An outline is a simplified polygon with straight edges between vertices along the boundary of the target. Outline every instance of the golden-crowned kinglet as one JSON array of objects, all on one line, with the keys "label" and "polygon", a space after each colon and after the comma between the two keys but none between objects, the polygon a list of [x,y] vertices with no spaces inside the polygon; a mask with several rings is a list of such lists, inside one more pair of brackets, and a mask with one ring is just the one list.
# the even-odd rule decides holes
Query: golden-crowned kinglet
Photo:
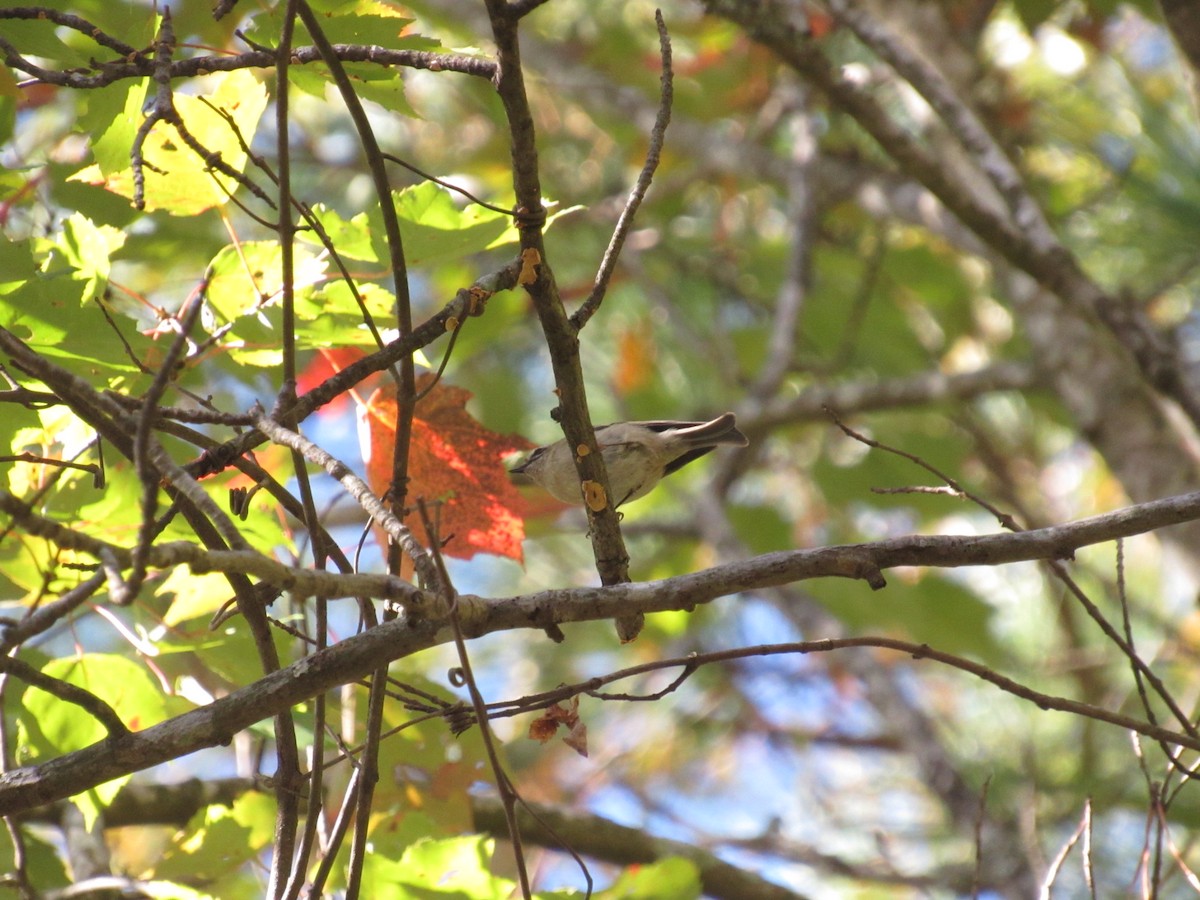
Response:
[{"label": "golden-crowned kinglet", "polygon": [[[710,421],[645,421],[616,423],[595,428],[595,433],[606,467],[615,507],[644,496],[665,476],[722,445],[747,446],[748,440],[737,428],[734,413],[726,413]],[[525,461],[511,470],[513,474],[531,479],[559,500],[570,503],[583,503],[580,481],[573,456],[564,439],[551,445],[534,449]]]}]

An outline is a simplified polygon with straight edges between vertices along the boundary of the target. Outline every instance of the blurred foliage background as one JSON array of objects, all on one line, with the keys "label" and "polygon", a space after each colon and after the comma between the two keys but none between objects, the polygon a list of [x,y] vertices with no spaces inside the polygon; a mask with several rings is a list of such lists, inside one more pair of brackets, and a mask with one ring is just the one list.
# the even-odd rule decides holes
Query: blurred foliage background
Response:
[{"label": "blurred foliage background", "polygon": [[[912,461],[851,439],[831,422],[826,405],[858,432],[922,460],[1032,528],[1196,488],[1197,422],[1135,363],[1125,336],[1046,276],[1019,265],[1001,233],[965,226],[891,145],[752,34],[753,18],[807,28],[821,55],[934,159],[956,192],[1005,209],[970,143],[848,21],[866,22],[934,69],[1015,163],[1023,189],[1088,281],[1141,319],[1169,350],[1179,391],[1192,391],[1200,359],[1200,137],[1193,77],[1153,3],[926,0],[784,4],[663,2],[674,54],[675,98],[663,158],[600,313],[581,335],[593,421],[706,417],[733,409],[753,446],[712,455],[623,511],[634,580],[661,578],[766,552],[905,535],[990,533],[1002,527],[986,510],[949,494],[873,491],[943,484]],[[1046,712],[961,673],[880,649],[751,659],[705,668],[655,703],[581,701],[590,754],[527,739],[528,717],[496,722],[515,784],[526,799],[701,846],[804,897],[1029,896],[1046,883],[1060,896],[1084,896],[1086,870],[1103,895],[1192,896],[1199,853],[1190,760],[1085,717]],[[1023,564],[995,568],[892,571],[882,592],[850,580],[819,581],[722,599],[693,611],[653,615],[636,643],[618,647],[607,622],[570,626],[561,645],[535,630],[491,635],[470,645],[486,698],[504,700],[661,658],[764,643],[859,635],[901,637],[978,661],[1034,689],[1144,716],[1128,661],[1043,566]],[[83,91],[28,84],[11,64],[1,71],[4,256],[70,270],[77,299],[101,291],[138,353],[152,353],[160,309],[174,312],[230,241],[270,241],[272,233],[229,204],[190,215],[140,211],[77,173],[125,166],[145,81]],[[547,231],[547,254],[568,305],[582,300],[644,156],[658,101],[660,66],[653,3],[550,0],[522,20],[522,48],[546,194],[562,211]],[[206,631],[213,589],[161,578],[130,608],[90,606],[20,651],[24,660],[139,684],[171,715],[191,683],[210,695],[253,681],[256,672],[237,636]],[[362,89],[384,150],[502,207],[511,204],[510,137],[488,81],[438,70],[381,71]],[[1135,645],[1189,715],[1197,702],[1196,529],[1085,551],[1069,567],[1084,593]],[[491,430],[554,441],[552,378],[538,321],[522,291],[498,294],[458,337],[444,379],[473,393],[469,410]],[[387,742],[375,850],[381,883],[418,837],[455,835],[471,823],[468,787],[486,779],[479,746],[433,719]],[[203,812],[186,828],[135,826],[109,830],[115,868],[132,876],[186,882],[211,897],[254,890],[271,820],[252,791],[227,810]],[[289,127],[295,194],[346,221],[377,202],[346,110],[316,67],[297,66]],[[556,511],[528,519],[524,564],[484,556],[451,565],[459,590],[498,597],[596,581],[582,513]],[[278,390],[277,364],[225,339],[188,365],[176,384],[235,411]],[[150,377],[123,367],[124,348],[96,338],[104,316],[84,301],[45,319],[45,349],[77,365],[91,353],[95,382],[136,396]],[[483,3],[441,0],[405,4],[407,45],[488,54],[492,45]],[[206,1],[171,5],[182,54],[244,52],[234,27],[270,44],[280,11],[263,2],[213,23]],[[136,534],[136,474],[113,468],[106,493],[71,478],[55,489],[54,515],[106,524],[114,541]],[[513,255],[508,245],[414,264],[416,321]],[[45,549],[7,535],[0,547],[4,615],[17,618],[53,568]],[[75,32],[4,18],[4,41],[55,70],[85,64],[95,48]],[[270,754],[269,732],[134,780],[250,776]],[[696,896],[694,871],[659,870],[636,895],[620,853],[591,847],[592,871],[613,896]],[[81,446],[65,418],[6,405],[0,431],[15,446]],[[258,547],[309,562],[307,537],[261,495],[247,524]],[[69,8],[138,47],[155,33],[147,6],[89,0]],[[441,648],[396,663],[396,676],[448,697],[453,653]],[[344,405],[305,426],[316,442],[358,463],[353,409]],[[363,518],[329,481],[317,487],[337,540],[352,554]],[[579,887],[579,872],[563,853],[536,851],[535,877],[542,889]],[[269,311],[234,303],[204,327],[244,336],[271,323]],[[9,491],[27,497],[40,476],[25,463],[7,463]],[[43,887],[69,880],[50,859],[53,840],[35,839]],[[252,150],[269,158],[276,141],[270,112],[254,130]],[[383,266],[366,252],[351,261],[364,283],[384,277]],[[665,671],[621,688],[650,694],[674,677]],[[334,639],[357,627],[349,609],[334,612]],[[317,304],[304,360],[323,342]],[[269,69],[239,96],[273,92]],[[449,756],[472,765],[438,783]],[[397,189],[423,180],[393,168]],[[377,31],[334,38],[374,44]],[[1086,826],[1091,855],[1071,841]],[[5,717],[22,718],[10,688]],[[175,90],[205,91],[205,75]]]}]

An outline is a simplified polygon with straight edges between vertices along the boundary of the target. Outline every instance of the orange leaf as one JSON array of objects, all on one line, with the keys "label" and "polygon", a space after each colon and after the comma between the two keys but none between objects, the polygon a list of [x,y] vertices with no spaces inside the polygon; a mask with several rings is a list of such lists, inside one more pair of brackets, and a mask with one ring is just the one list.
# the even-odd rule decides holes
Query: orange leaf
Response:
[{"label": "orange leaf", "polygon": [[[410,480],[406,496],[409,506],[420,498],[430,505],[446,555],[467,559],[482,551],[521,560],[525,510],[522,498],[512,484],[502,457],[533,446],[521,436],[501,435],[484,428],[466,412],[465,405],[471,395],[468,391],[439,382],[417,405],[414,416],[408,470]],[[382,497],[391,481],[397,407],[395,385],[387,384],[375,391],[365,405],[366,433],[361,435],[368,483]],[[426,389],[434,376],[426,374],[417,380],[418,395]],[[424,542],[423,529],[418,527],[413,533]]]},{"label": "orange leaf", "polygon": [[655,345],[649,336],[649,328],[631,329],[624,330],[619,336],[617,344],[617,356],[613,369],[613,385],[618,395],[624,397],[649,384],[655,372]]}]

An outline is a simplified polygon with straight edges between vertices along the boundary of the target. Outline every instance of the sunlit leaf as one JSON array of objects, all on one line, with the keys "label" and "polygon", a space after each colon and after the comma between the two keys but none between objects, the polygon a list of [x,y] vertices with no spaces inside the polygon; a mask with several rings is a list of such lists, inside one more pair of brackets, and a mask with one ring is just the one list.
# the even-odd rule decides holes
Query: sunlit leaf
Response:
[{"label": "sunlit leaf", "polygon": [[604,900],[697,900],[701,895],[701,885],[698,870],[693,862],[676,857],[671,857],[624,872],[612,887],[596,895]]},{"label": "sunlit leaf", "polygon": [[[250,143],[268,101],[264,85],[247,70],[213,74],[205,83],[210,89],[203,97],[173,94],[175,106],[189,133],[210,154],[219,154],[222,161],[234,170],[241,171],[246,164],[246,154],[238,137]],[[144,168],[146,210],[162,210],[177,216],[190,216],[227,203],[228,195],[240,189],[237,182],[208,168],[206,161],[191,148],[175,127],[164,121],[157,121],[146,140],[143,151],[145,160],[156,169]],[[101,186],[132,200],[135,195],[132,164],[118,171],[104,173],[98,165],[90,166],[73,176],[73,180]],[[229,114],[232,124],[223,117],[218,110]]]},{"label": "sunlit leaf", "polygon": [[[221,323],[230,323],[251,313],[272,300],[277,300],[282,287],[282,256],[279,243],[271,241],[253,241],[224,247],[209,266],[209,281],[206,297],[209,305],[217,314]],[[322,278],[326,269],[326,262],[300,249],[294,256],[294,285],[298,288],[310,285]],[[235,333],[243,333],[235,328]]]},{"label": "sunlit leaf", "polygon": [[[409,457],[408,500],[423,499],[430,505],[446,555],[468,559],[478,552],[487,552],[521,560],[524,533],[521,496],[511,482],[503,458],[532,444],[516,435],[499,435],[484,428],[464,409],[470,392],[439,382],[417,405],[413,421],[413,437]],[[391,481],[397,410],[394,385],[381,386],[369,399],[362,415],[366,433],[361,436],[369,483],[379,496],[386,492]],[[432,375],[418,378],[417,390],[420,395],[432,382]]]},{"label": "sunlit leaf", "polygon": [[[460,208],[450,192],[435,184],[427,182],[394,194],[394,198],[407,262],[411,265],[429,265],[461,258],[495,246],[502,242],[515,242],[517,235],[510,216],[473,205]],[[368,230],[377,259],[386,260],[390,258],[386,243],[386,231],[378,207],[370,210]]]}]

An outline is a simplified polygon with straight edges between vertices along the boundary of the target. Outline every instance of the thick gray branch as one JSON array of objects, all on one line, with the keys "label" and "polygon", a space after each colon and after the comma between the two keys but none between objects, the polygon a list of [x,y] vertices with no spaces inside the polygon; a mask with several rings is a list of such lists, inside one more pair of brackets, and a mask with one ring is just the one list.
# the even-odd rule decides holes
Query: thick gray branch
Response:
[{"label": "thick gray branch", "polygon": [[[882,587],[882,570],[900,566],[962,567],[1051,559],[1069,559],[1078,548],[1200,519],[1200,491],[1043,529],[978,536],[913,536],[874,543],[772,553],[680,576],[648,582],[553,590],[497,600],[463,594],[457,603],[463,634],[474,637],[494,632],[670,610],[687,610],[716,598],[812,578],[834,576],[860,578]],[[0,815],[13,814],[65,798],[102,783],[211,746],[228,743],[237,732],[323,692],[361,678],[388,662],[452,639],[452,629],[429,619],[405,619],[386,623],[316,653],[212,703],[136,733],[117,736],[38,766],[16,769],[0,777]],[[1169,732],[1171,742],[1200,750],[1200,741]],[[1143,731],[1163,737],[1164,729],[1147,726]]]}]

